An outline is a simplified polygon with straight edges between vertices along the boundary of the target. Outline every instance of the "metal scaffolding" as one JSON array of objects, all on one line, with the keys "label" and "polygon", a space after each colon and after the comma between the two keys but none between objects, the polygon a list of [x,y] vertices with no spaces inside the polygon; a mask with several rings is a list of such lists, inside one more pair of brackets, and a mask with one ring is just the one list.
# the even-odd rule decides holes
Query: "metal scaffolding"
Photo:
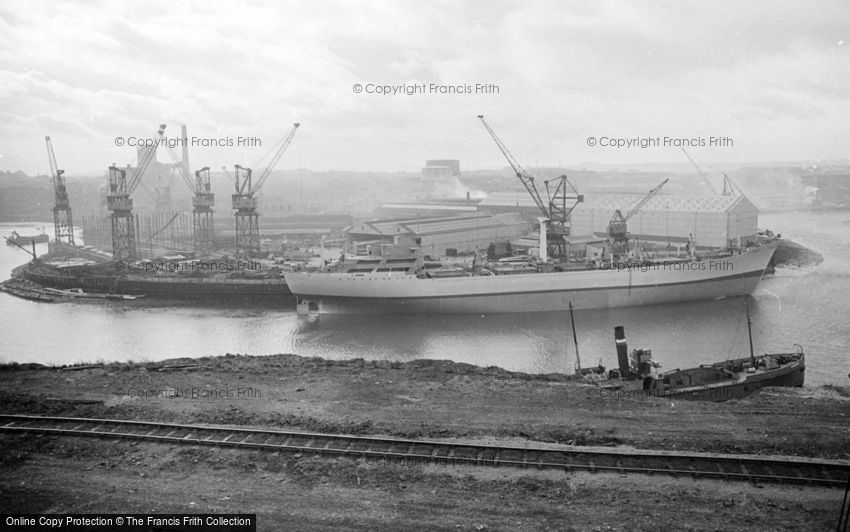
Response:
[{"label": "metal scaffolding", "polygon": [[[168,212],[155,211],[130,214],[133,221],[132,226],[127,224],[117,229],[130,232],[125,239],[135,242],[135,258],[148,258],[170,253],[184,253],[193,250],[193,218],[191,213],[174,211]],[[83,242],[101,251],[114,251],[112,236],[116,218],[110,215],[88,215],[82,217]]]}]

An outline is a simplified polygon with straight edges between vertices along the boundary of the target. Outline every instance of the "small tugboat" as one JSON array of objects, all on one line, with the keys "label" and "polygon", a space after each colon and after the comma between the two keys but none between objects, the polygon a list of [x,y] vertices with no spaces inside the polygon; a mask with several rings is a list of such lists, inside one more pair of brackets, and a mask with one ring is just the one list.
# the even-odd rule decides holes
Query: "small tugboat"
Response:
[{"label": "small tugboat", "polygon": [[731,359],[721,362],[701,365],[695,368],[677,369],[661,373],[656,370],[662,365],[652,359],[652,349],[635,349],[629,354],[623,326],[615,326],[615,342],[618,358],[618,368],[610,370],[605,376],[603,367],[588,369],[577,368],[577,372],[604,389],[616,391],[618,396],[639,398],[646,397],[660,397],[674,399],[712,401],[716,402],[743,398],[765,386],[802,387],[804,383],[805,357],[802,346],[796,345],[796,352],[755,355],[753,351],[750,317],[748,311],[747,318],[750,346],[750,357]]},{"label": "small tugboat", "polygon": [[804,382],[805,358],[802,346],[797,345],[796,352],[756,355],[752,354],[748,357],[701,365],[695,368],[681,369],[657,373],[660,364],[652,359],[652,349],[634,349],[629,355],[623,326],[616,326],[615,339],[618,355],[619,368],[609,371],[608,379],[604,384],[600,383],[603,388],[622,391],[629,394],[679,399],[710,401],[723,401],[743,398],[763,387],[771,386],[802,387]]},{"label": "small tugboat", "polygon": [[42,228],[42,233],[37,235],[27,236],[29,235],[21,235],[13,230],[10,236],[6,238],[7,245],[13,245],[24,246],[34,244],[45,243],[49,241],[48,235],[44,232],[44,228]]}]

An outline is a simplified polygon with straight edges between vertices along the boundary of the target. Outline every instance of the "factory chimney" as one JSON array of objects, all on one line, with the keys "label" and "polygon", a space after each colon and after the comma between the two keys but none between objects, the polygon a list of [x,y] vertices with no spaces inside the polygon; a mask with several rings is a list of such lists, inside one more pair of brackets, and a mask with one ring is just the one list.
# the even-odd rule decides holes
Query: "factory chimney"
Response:
[{"label": "factory chimney", "polygon": [[188,144],[187,127],[184,123],[181,127],[182,157],[181,162],[188,175],[191,175],[190,170],[188,150]]}]

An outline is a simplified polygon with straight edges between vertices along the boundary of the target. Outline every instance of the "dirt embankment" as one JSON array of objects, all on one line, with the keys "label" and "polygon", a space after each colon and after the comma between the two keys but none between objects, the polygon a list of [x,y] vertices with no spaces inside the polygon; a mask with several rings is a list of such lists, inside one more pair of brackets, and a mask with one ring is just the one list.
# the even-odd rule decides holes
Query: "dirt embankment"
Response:
[{"label": "dirt embankment", "polygon": [[645,397],[623,398],[560,374],[534,375],[441,360],[419,360],[406,363],[361,360],[337,361],[288,355],[258,357],[230,355],[197,359],[180,359],[148,364],[116,363],[74,371],[9,365],[0,374],[0,411],[41,412],[138,419],[300,428],[321,431],[437,438],[518,438],[552,443],[591,445],[631,445],[636,447],[727,452],[788,454],[827,457],[849,457],[850,405],[847,388],[766,389],[744,400],[719,403],[676,401]]},{"label": "dirt embankment", "polygon": [[[510,442],[540,441],[567,444],[624,445],[646,448],[761,453],[848,458],[850,392],[847,388],[767,389],[747,399],[719,404],[608,397],[563,375],[530,375],[443,361],[421,360],[408,363],[337,361],[279,355],[267,357],[228,356],[147,364],[113,364],[74,370],[6,365],[0,372],[0,411],[305,429],[319,431]],[[261,530],[456,529],[488,530],[781,529],[833,530],[844,491],[809,487],[787,487],[654,476],[578,473],[390,463],[142,443],[0,434],[0,505],[24,512],[257,512]]]}]

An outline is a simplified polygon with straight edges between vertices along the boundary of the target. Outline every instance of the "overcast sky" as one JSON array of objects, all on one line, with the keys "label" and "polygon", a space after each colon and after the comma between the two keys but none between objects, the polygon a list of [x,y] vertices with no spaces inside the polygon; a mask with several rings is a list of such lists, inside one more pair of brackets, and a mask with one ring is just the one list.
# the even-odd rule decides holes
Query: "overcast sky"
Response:
[{"label": "overcast sky", "polygon": [[[186,122],[191,137],[216,138],[258,137],[263,148],[190,149],[192,166],[252,165],[298,121],[303,124],[278,168],[303,167],[318,170],[418,170],[428,158],[458,158],[463,168],[504,167],[504,159],[475,116],[481,112],[523,164],[576,167],[584,163],[683,162],[678,147],[618,148],[587,145],[587,139],[647,137],[695,138],[730,137],[734,146],[691,148],[690,153],[700,161],[806,160],[847,158],[850,147],[850,4],[845,0],[818,2],[540,2],[518,1],[255,2],[129,1],[4,1],[0,7],[0,170],[48,171],[43,136],[51,135],[60,165],[70,176],[103,171],[112,161],[123,165],[134,160],[133,148],[115,146],[115,137],[152,137],[159,122],[166,122],[172,136]],[[496,84],[499,94],[430,94],[430,85]],[[369,95],[370,85],[423,84],[426,94]]]}]

